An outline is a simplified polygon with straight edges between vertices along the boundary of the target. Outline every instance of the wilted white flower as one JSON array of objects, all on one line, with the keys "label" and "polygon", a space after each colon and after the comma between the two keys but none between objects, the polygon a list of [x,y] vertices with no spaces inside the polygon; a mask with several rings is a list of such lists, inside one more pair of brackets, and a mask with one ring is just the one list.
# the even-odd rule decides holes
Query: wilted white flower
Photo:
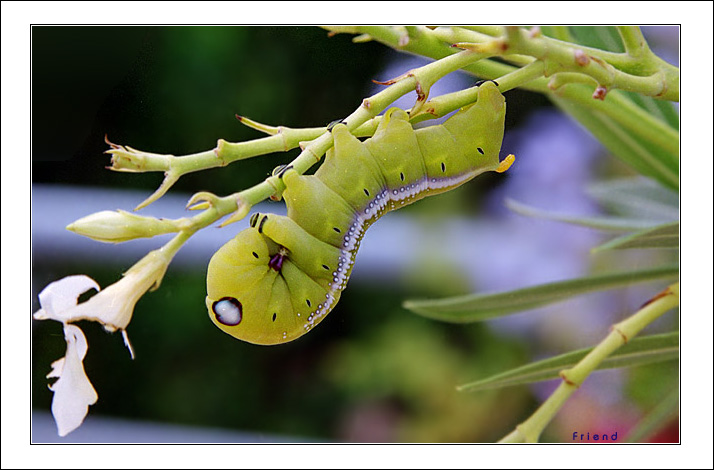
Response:
[{"label": "wilted white flower", "polygon": [[160,249],[149,253],[141,260],[129,269],[120,280],[106,288],[85,302],[77,305],[76,301],[78,296],[92,287],[99,290],[99,286],[87,276],[70,276],[50,284],[40,295],[41,309],[33,315],[37,319],[51,319],[65,323],[81,320],[90,320],[102,323],[107,331],[125,330],[131,319],[135,305],[139,298],[151,288],[159,285],[168,265],[168,260],[162,254]]},{"label": "wilted white flower", "polygon": [[52,370],[46,378],[58,377],[57,381],[48,387],[54,392],[51,410],[57,425],[59,435],[64,436],[81,425],[87,414],[89,405],[96,403],[98,396],[86,374],[82,362],[88,349],[87,341],[81,329],[73,325],[64,325],[64,332],[67,345],[66,356],[52,363]]},{"label": "wilted white flower", "polygon": [[[84,275],[69,276],[49,284],[39,295],[40,309],[32,315],[37,320],[51,319],[62,323],[67,344],[66,356],[52,363],[52,370],[46,378],[59,378],[50,388],[54,392],[52,410],[60,436],[64,436],[78,427],[83,421],[88,411],[88,406],[94,404],[98,399],[97,394],[85,373],[82,363],[88,348],[86,339],[80,328],[69,323],[80,320],[88,320],[100,322],[107,331],[121,330],[124,341],[133,358],[134,354],[125,331],[131,319],[135,305],[139,298],[151,288],[159,285],[173,254],[170,250],[159,249],[149,253],[125,273],[122,279],[102,290],[94,280]],[[77,303],[80,295],[91,289],[96,289],[98,293],[85,302]]]},{"label": "wilted white flower", "polygon": [[51,364],[52,370],[46,378],[58,378],[56,382],[48,387],[54,392],[52,404],[52,412],[56,422],[59,435],[64,436],[78,427],[83,421],[88,411],[88,407],[96,402],[98,397],[84,370],[83,361],[88,349],[86,338],[79,327],[67,323],[72,308],[76,308],[79,295],[91,289],[101,290],[99,286],[93,279],[83,275],[67,276],[50,284],[38,295],[41,307],[32,317],[39,320],[50,319],[63,323],[65,338],[67,344],[66,355]]}]

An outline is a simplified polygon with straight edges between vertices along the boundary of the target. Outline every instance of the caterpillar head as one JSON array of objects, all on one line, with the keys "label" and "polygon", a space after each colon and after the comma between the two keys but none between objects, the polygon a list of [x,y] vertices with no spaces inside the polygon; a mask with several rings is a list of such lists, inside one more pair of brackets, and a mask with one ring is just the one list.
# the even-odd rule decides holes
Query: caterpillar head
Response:
[{"label": "caterpillar head", "polygon": [[212,258],[208,268],[206,305],[211,319],[216,326],[225,332],[239,339],[256,344],[274,344],[284,342],[295,337],[295,322],[291,315],[285,313],[292,311],[289,295],[284,281],[279,275],[285,255],[284,250],[254,228],[250,228],[241,232],[217,251]]}]

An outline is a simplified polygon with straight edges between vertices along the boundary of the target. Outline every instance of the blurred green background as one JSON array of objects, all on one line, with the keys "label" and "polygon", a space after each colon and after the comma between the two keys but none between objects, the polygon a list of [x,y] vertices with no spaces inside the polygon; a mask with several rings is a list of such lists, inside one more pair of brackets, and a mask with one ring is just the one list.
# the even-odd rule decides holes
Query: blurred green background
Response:
[{"label": "blurred green background", "polygon": [[[533,335],[509,333],[508,326],[494,329],[490,324],[446,325],[413,315],[399,307],[404,298],[462,294],[475,289],[450,263],[428,253],[413,262],[419,268],[386,284],[383,280],[352,282],[334,312],[314,331],[293,343],[265,348],[240,342],[218,331],[207,319],[204,304],[207,257],[202,265],[170,268],[160,289],[140,299],[128,331],[138,358],[132,362],[118,335],[109,336],[97,324],[81,322],[90,346],[84,367],[100,397],[90,415],[232,429],[299,440],[378,442],[468,442],[497,440],[533,411],[540,400],[538,389],[518,387],[492,393],[468,394],[456,392],[456,386],[523,363],[558,348],[541,329]],[[260,137],[255,131],[242,127],[233,116],[237,113],[268,124],[301,127],[320,126],[351,113],[373,89],[370,79],[386,80],[385,69],[400,55],[377,43],[353,44],[348,34],[328,38],[325,30],[309,27],[34,27],[32,32],[33,68],[33,184],[141,189],[150,195],[160,182],[161,175],[108,172],[105,140],[152,152],[182,155],[214,148],[217,139],[240,141]],[[434,225],[454,214],[472,218],[489,210],[489,194],[499,194],[507,176],[486,175],[460,189],[407,208],[402,212],[425,225]],[[183,177],[171,191],[188,194],[204,190],[224,195],[260,182],[274,167],[297,156],[297,151],[270,155]],[[86,273],[106,287],[136,260],[114,264],[93,262],[92,257],[33,257],[33,312],[39,308],[36,295],[46,284],[69,274]],[[65,354],[60,324],[34,321],[33,326],[33,409],[49,409],[52,395],[46,386],[50,363]],[[544,97],[515,90],[508,94],[507,142],[514,146],[525,137],[515,131],[537,110],[551,107]],[[663,371],[640,368],[638,381],[618,385],[637,401],[638,391],[653,384]],[[628,170],[607,159],[588,166],[599,174],[628,174]],[[653,395],[645,394],[640,403],[649,407]],[[33,221],[42,216],[41,208],[34,205]],[[557,430],[546,439],[562,439]],[[676,365],[667,374],[676,374]]]}]

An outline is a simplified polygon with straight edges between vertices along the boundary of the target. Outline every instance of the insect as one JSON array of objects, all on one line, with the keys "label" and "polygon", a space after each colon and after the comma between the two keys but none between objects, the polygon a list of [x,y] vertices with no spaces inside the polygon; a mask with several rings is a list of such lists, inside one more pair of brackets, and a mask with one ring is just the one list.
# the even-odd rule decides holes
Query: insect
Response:
[{"label": "insect", "polygon": [[499,163],[499,154],[504,130],[505,100],[493,82],[485,82],[479,87],[477,103],[462,109],[440,125],[413,130],[405,111],[393,107],[385,113],[373,137],[362,142],[352,135],[344,124],[339,123],[331,127],[334,145],[314,175],[304,176],[287,166],[279,171],[286,188],[283,195],[287,208],[287,216],[255,213],[250,220],[250,227],[242,231],[214,254],[208,266],[206,304],[212,321],[222,330],[237,338],[251,343],[267,345],[283,343],[300,337],[322,321],[337,303],[348,281],[362,237],[369,226],[386,213],[423,198],[455,188],[486,171],[505,171],[513,161],[512,156]]}]

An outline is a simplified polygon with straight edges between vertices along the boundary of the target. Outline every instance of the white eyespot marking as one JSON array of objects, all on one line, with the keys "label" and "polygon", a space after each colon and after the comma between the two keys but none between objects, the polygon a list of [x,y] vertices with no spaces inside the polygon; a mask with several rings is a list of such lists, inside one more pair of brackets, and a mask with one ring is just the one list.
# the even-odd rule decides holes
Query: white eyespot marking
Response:
[{"label": "white eyespot marking", "polygon": [[226,297],[213,303],[212,309],[217,321],[222,324],[229,326],[236,326],[242,321],[242,305],[236,298]]}]

